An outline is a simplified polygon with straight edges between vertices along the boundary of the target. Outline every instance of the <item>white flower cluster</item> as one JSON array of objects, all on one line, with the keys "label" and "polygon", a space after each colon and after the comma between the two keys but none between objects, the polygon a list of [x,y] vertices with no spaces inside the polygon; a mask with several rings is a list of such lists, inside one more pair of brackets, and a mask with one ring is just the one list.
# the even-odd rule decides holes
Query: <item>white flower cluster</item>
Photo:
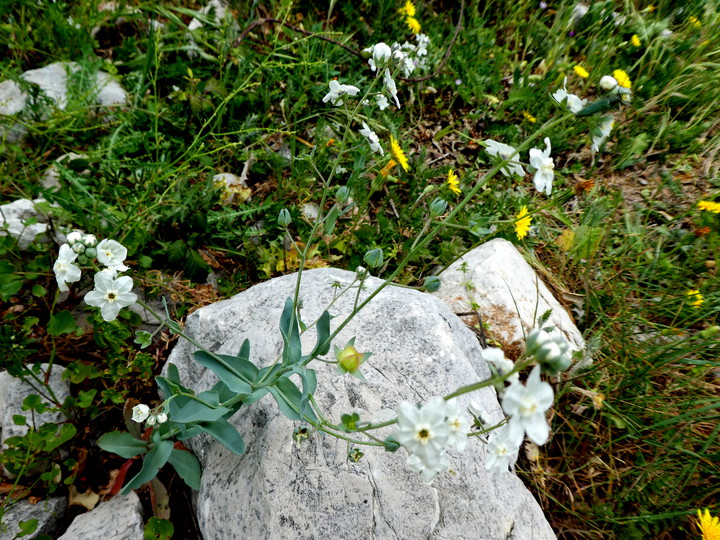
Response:
[{"label": "white flower cluster", "polygon": [[132,408],[133,415],[132,416],[132,420],[138,423],[146,422],[148,426],[158,425],[167,422],[168,418],[167,414],[164,412],[151,412],[149,406],[144,404],[139,404]]},{"label": "white flower cluster", "polygon": [[133,282],[131,278],[127,276],[117,277],[118,273],[129,269],[124,263],[127,256],[127,249],[116,241],[105,239],[98,243],[94,235],[86,235],[79,231],[74,231],[67,236],[67,243],[60,246],[59,255],[53,267],[59,290],[65,292],[69,290],[67,284],[79,281],[81,277],[81,268],[74,263],[84,265],[88,264],[94,259],[105,267],[96,273],[94,280],[95,288],[84,296],[84,300],[88,305],[100,308],[102,317],[106,321],[111,321],[116,318],[121,308],[131,305],[137,301],[137,295],[132,292]]},{"label": "white flower cluster", "polygon": [[534,356],[538,363],[544,366],[547,371],[556,374],[569,368],[572,361],[572,357],[569,342],[559,334],[552,334],[549,329],[543,328],[535,328],[529,332],[526,342],[526,354],[529,356]]},{"label": "white flower cluster", "polygon": [[461,452],[466,448],[469,422],[458,406],[456,400],[445,401],[442,397],[435,397],[419,408],[407,402],[403,402],[397,407],[398,430],[393,436],[410,454],[406,463],[412,470],[419,472],[424,482],[429,483],[440,473],[448,469],[449,463],[446,453],[447,448],[454,448]]},{"label": "white flower cluster", "polygon": [[[550,157],[551,147],[550,139],[546,137],[544,140],[546,147],[544,151],[537,148],[533,148],[529,151],[530,165],[535,169],[534,178],[534,185],[537,190],[545,193],[549,196],[552,191],[552,185],[554,178],[554,160]],[[483,141],[488,155],[502,160],[506,162],[500,170],[506,176],[516,175],[521,177],[525,177],[525,172],[518,159],[519,157],[517,150],[511,146],[488,139]]]}]

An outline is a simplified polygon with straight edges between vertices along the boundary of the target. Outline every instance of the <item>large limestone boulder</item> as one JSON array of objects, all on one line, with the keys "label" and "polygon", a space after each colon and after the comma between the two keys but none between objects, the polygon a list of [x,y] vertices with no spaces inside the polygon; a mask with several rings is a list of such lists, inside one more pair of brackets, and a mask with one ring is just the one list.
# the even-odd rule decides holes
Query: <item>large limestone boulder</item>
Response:
[{"label": "large limestone boulder", "polygon": [[[456,313],[477,312],[483,323],[488,325],[491,336],[499,342],[506,355],[515,360],[525,351],[525,336],[536,324],[536,318],[551,309],[552,313],[546,324],[557,328],[553,333],[559,333],[567,339],[572,351],[584,350],[585,346],[583,338],[567,311],[558,301],[513,244],[503,239],[494,239],[472,250],[456,261],[440,274],[441,285],[434,295],[441,299]],[[480,322],[475,315],[475,320],[466,322]]]},{"label": "large limestone boulder", "polygon": [[[513,473],[487,473],[484,467],[485,444],[473,438],[463,454],[450,453],[451,471],[438,476],[432,485],[424,484],[418,474],[407,469],[405,450],[387,454],[381,448],[361,447],[366,456],[356,464],[347,459],[348,442],[316,432],[300,445],[292,437],[296,424],[283,417],[269,396],[239,412],[231,420],[245,438],[247,449],[243,457],[234,455],[212,439],[194,438],[189,444],[203,464],[203,479],[197,499],[197,519],[205,539],[272,538],[415,539],[419,538],[548,539],[555,537],[537,502]],[[355,335],[358,351],[371,351],[374,355],[362,367],[366,382],[337,374],[333,365],[316,364],[318,384],[315,398],[330,420],[339,423],[341,414],[359,412],[362,420],[387,420],[401,401],[423,402],[489,376],[476,336],[437,298],[412,290],[387,287],[341,331],[335,344],[342,345]],[[232,298],[197,310],[187,319],[186,332],[211,351],[235,355],[246,337],[252,342],[251,359],[262,366],[271,363],[280,352],[282,343],[278,326],[285,299],[293,294],[296,275],[288,275],[262,283]],[[320,269],[304,272],[301,291],[302,319],[312,323],[341,291],[333,284],[349,285],[355,274],[335,269]],[[218,379],[192,359],[193,346],[181,339],[168,360],[178,367],[184,384],[201,391],[210,388]],[[487,388],[459,399],[463,407],[475,399],[497,421],[503,416],[493,389]],[[335,329],[351,310],[357,289],[340,296],[330,308]],[[370,277],[360,297],[361,301],[382,282]],[[315,341],[314,330],[302,335],[305,353],[311,349]],[[394,431],[390,428],[377,434],[383,438]]]},{"label": "large limestone boulder", "polygon": [[[48,240],[46,234],[48,226],[47,223],[47,217],[36,209],[36,203],[44,202],[43,198],[34,201],[27,199],[19,199],[12,202],[0,206],[0,237],[8,234],[18,240],[18,246],[22,249],[26,248],[39,237],[44,241]],[[31,223],[30,219],[34,219],[37,223]]]},{"label": "large limestone boulder", "polygon": [[58,537],[58,540],[144,540],[144,522],[141,503],[138,497],[133,491],[123,496],[116,496],[106,502],[101,503],[91,511],[76,517],[63,535]]},{"label": "large limestone boulder", "polygon": [[0,521],[0,540],[16,540],[21,532],[20,523],[34,519],[39,520],[35,532],[22,538],[30,540],[40,535],[46,535],[53,536],[61,519],[64,515],[67,508],[67,497],[53,497],[33,504],[28,500],[21,500],[7,509]]}]

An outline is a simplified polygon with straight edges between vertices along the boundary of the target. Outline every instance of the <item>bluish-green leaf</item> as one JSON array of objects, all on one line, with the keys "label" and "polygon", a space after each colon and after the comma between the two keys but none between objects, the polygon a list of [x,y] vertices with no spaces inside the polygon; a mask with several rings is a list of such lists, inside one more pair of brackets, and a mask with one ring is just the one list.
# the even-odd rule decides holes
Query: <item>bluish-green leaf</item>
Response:
[{"label": "bluish-green leaf", "polygon": [[174,468],[187,485],[196,491],[200,489],[201,467],[196,457],[188,451],[176,449],[173,449],[168,461]]},{"label": "bluish-green leaf", "polygon": [[98,446],[105,451],[114,453],[124,458],[129,459],[139,454],[147,452],[148,448],[147,442],[137,439],[126,432],[113,431],[105,434],[100,437],[97,442]]},{"label": "bluish-green leaf", "polygon": [[138,474],[129,481],[121,490],[121,494],[127,494],[130,490],[138,488],[155,478],[161,467],[165,465],[169,458],[173,449],[173,441],[165,440],[159,442],[148,452],[143,461],[142,467]]},{"label": "bluish-green leaf", "polygon": [[239,393],[251,393],[253,388],[242,378],[240,373],[236,370],[226,361],[220,357],[216,357],[204,351],[196,351],[194,354],[195,360],[212,371],[233,391]]},{"label": "bluish-green leaf", "polygon": [[330,335],[330,323],[331,317],[328,311],[324,311],[316,324],[317,340],[316,346],[310,356],[321,356],[327,354],[330,348],[330,342],[328,339]]},{"label": "bluish-green leaf", "polygon": [[245,450],[244,440],[236,428],[224,420],[220,419],[213,422],[202,423],[196,425],[199,429],[211,435],[228,449],[232,452],[238,455],[242,455]]},{"label": "bluish-green leaf", "polygon": [[290,365],[298,363],[301,359],[302,355],[302,350],[297,320],[295,314],[295,306],[292,299],[287,298],[280,322],[280,329],[284,343],[283,350],[283,365]]},{"label": "bluish-green leaf", "polygon": [[270,392],[276,400],[281,411],[286,417],[292,420],[302,420],[301,412],[303,408],[301,403],[302,401],[302,394],[295,384],[291,380],[286,377],[282,377],[275,383],[274,387],[269,387]]},{"label": "bluish-green leaf", "polygon": [[184,423],[214,421],[220,418],[230,411],[230,409],[223,407],[211,408],[195,400],[191,400],[176,412],[171,412],[170,418],[173,422]]}]

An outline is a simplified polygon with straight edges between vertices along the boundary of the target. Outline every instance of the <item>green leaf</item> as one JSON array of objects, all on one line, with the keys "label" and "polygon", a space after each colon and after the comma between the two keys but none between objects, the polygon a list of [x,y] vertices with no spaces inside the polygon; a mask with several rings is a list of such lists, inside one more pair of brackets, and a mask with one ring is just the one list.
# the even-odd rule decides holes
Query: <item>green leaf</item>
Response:
[{"label": "green leaf", "polygon": [[280,329],[284,343],[283,350],[283,365],[290,365],[298,363],[302,357],[302,348],[300,338],[299,330],[295,313],[295,306],[292,298],[287,298],[280,322]]},{"label": "green leaf", "polygon": [[324,231],[325,236],[330,236],[333,232],[338,218],[341,212],[340,208],[335,204],[328,213],[325,218]]},{"label": "green leaf", "polygon": [[97,442],[98,446],[105,451],[114,453],[124,458],[129,459],[135,456],[148,451],[148,442],[137,439],[128,433],[124,432],[115,431],[107,433],[100,437]]},{"label": "green leaf", "polygon": [[[282,377],[277,381],[273,387],[267,388],[276,400],[281,411],[286,417],[292,420],[302,420],[302,414],[309,412],[302,406],[302,401],[303,395],[294,383],[288,377]],[[317,420],[311,410],[308,415],[312,420]],[[311,375],[314,377],[314,373]]]},{"label": "green leaf", "polygon": [[141,349],[147,348],[152,342],[152,333],[145,331],[141,330],[136,332],[136,337],[134,343],[139,344]]},{"label": "green leaf", "polygon": [[152,480],[156,476],[160,469],[168,460],[173,448],[173,441],[165,440],[159,442],[148,452],[143,461],[143,465],[139,473],[128,482],[121,490],[121,494],[127,494],[130,490],[139,488],[144,484]]},{"label": "green leaf", "polygon": [[21,415],[16,414],[12,415],[12,420],[14,424],[18,426],[22,426],[27,425],[27,421],[26,417],[22,415]]},{"label": "green leaf", "polygon": [[151,517],[146,524],[143,535],[144,540],[169,540],[173,537],[174,531],[174,527],[171,521],[154,517]]},{"label": "green leaf", "polygon": [[52,451],[66,442],[76,435],[77,431],[76,427],[72,424],[62,424],[56,434],[50,434],[45,440],[45,445],[44,450],[48,452]]},{"label": "green leaf", "polygon": [[197,491],[200,489],[201,469],[199,462],[193,454],[186,450],[173,449],[168,461],[172,465],[179,475],[185,482],[188,486]]},{"label": "green leaf", "polygon": [[47,289],[41,285],[38,284],[34,284],[31,290],[32,295],[38,297],[42,297],[46,295],[47,293]]},{"label": "green leaf", "polygon": [[207,421],[211,422],[223,417],[226,413],[230,412],[230,409],[223,407],[211,408],[195,400],[191,400],[175,412],[172,412],[170,418],[175,422],[182,423],[203,422]]},{"label": "green leaf", "polygon": [[612,100],[608,98],[602,98],[587,105],[575,114],[579,117],[588,116],[608,110],[617,100]]},{"label": "green leaf", "polygon": [[52,336],[58,336],[62,334],[71,333],[75,331],[78,327],[78,326],[72,314],[68,311],[62,311],[55,314],[50,318],[47,329],[48,334]]},{"label": "green leaf", "polygon": [[86,408],[90,406],[97,392],[97,389],[91,389],[87,391],[79,391],[77,399],[77,406],[81,408]]},{"label": "green leaf", "polygon": [[241,377],[243,377],[231,364],[234,357],[219,356],[210,354],[205,351],[196,351],[194,354],[195,360],[212,371],[234,392],[248,394],[252,392],[252,387]]},{"label": "green leaf", "polygon": [[16,534],[16,538],[21,538],[30,534],[34,533],[37,529],[39,523],[38,519],[33,518],[25,521],[19,521],[18,525],[20,532]]},{"label": "green leaf", "polygon": [[330,323],[331,317],[328,311],[324,311],[316,324],[317,340],[316,346],[311,354],[312,357],[318,356],[322,356],[328,353],[330,348],[330,342],[328,339],[330,335]]},{"label": "green leaf", "polygon": [[220,419],[213,422],[209,422],[197,424],[198,428],[211,435],[229,450],[237,455],[242,455],[245,450],[245,445],[242,437],[235,427],[234,427],[225,420]]},{"label": "green leaf", "polygon": [[44,403],[39,395],[35,394],[30,394],[24,398],[21,410],[26,411],[33,410],[40,414],[41,414],[48,410],[48,405]]}]

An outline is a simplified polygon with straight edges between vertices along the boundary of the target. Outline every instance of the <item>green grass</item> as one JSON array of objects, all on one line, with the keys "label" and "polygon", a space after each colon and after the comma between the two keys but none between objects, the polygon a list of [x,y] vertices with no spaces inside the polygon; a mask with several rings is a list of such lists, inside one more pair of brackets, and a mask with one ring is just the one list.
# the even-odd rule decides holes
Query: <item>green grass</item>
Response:
[{"label": "green grass", "polygon": [[[431,200],[442,196],[452,209],[460,200],[443,184],[451,167],[458,173],[464,195],[493,163],[477,143],[489,138],[517,146],[541,126],[565,113],[548,97],[568,77],[568,90],[593,101],[600,77],[622,68],[632,79],[633,103],[615,112],[615,128],[596,161],[588,151],[595,118],[576,118],[550,131],[556,174],[552,197],[537,194],[530,181],[495,176],[397,279],[412,286],[479,243],[501,236],[519,244],[559,294],[575,293],[577,322],[594,351],[590,369],[558,380],[552,439],[536,460],[521,459],[522,474],[562,538],[669,538],[694,532],[689,515],[706,506],[717,516],[718,407],[719,298],[717,273],[720,215],[697,209],[698,200],[720,200],[720,100],[716,98],[720,64],[720,15],[712,1],[668,2],[594,2],[587,15],[572,23],[573,2],[557,2],[542,10],[536,2],[467,2],[456,43],[440,73],[422,82],[398,83],[403,107],[380,111],[361,108],[359,121],[368,121],[386,147],[390,134],[398,138],[410,160],[410,174],[395,167],[386,177],[379,173],[391,158],[369,154],[354,124],[350,136],[357,145],[339,159],[346,172],[336,176],[331,190],[347,185],[358,209],[313,243],[309,264],[356,268],[368,249],[383,248],[389,276],[425,225]],[[291,211],[293,240],[304,243],[313,225],[302,217],[301,205],[322,202],[322,177],[331,171],[348,117],[344,109],[322,104],[330,78],[367,89],[374,76],[363,61],[336,44],[297,31],[317,32],[358,51],[376,42],[411,40],[395,2],[336,3],[332,12],[313,2],[233,3],[227,20],[195,30],[191,47],[187,25],[199,4],[150,2],[120,7],[116,13],[97,11],[98,2],[68,3],[24,0],[0,9],[0,69],[4,80],[55,61],[78,61],[81,70],[69,79],[69,101],[64,111],[39,98],[21,117],[0,121],[25,125],[24,142],[0,141],[0,191],[4,200],[43,197],[54,205],[52,224],[118,240],[128,247],[134,280],[152,297],[170,296],[176,316],[298,267],[298,259],[276,217],[283,207]],[[45,475],[24,478],[38,489],[65,489],[52,483],[51,462],[73,483],[78,448],[90,446],[82,428],[111,430],[119,423],[126,398],[153,399],[153,378],[167,357],[172,336],[141,353],[131,341],[138,318],[126,313],[110,324],[91,314],[88,327],[58,325],[60,311],[83,312],[82,297],[76,292],[57,305],[52,267],[58,249],[38,245],[24,251],[5,239],[0,246],[0,295],[13,309],[3,308],[0,342],[9,369],[50,361],[67,366],[77,395],[93,397],[64,405],[79,434],[64,446],[72,451],[70,462],[38,449],[31,459],[46,464]],[[418,2],[418,18],[430,39],[428,76],[448,49],[460,13],[458,4]],[[99,69],[116,75],[130,95],[126,109],[89,112],[88,82]],[[212,178],[216,173],[245,171],[252,198],[224,205]],[[61,189],[43,189],[39,179],[56,158],[71,151],[87,157],[59,166]],[[511,221],[525,204],[533,215],[534,232],[522,242],[516,238]],[[238,43],[241,32],[260,17],[275,17],[288,23],[257,26]],[[693,307],[685,291],[698,289],[705,301]],[[575,388],[603,394],[600,404]],[[211,271],[217,276],[217,287],[202,285]],[[578,78],[572,68],[580,63],[590,77]],[[151,31],[148,19],[163,23],[163,30]]]}]

